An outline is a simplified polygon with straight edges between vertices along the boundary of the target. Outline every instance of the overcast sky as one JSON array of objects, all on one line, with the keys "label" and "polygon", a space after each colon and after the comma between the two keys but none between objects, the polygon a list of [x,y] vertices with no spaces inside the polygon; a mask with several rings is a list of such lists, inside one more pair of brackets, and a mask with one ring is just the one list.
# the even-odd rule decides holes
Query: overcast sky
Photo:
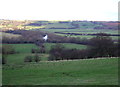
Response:
[{"label": "overcast sky", "polygon": [[94,20],[103,21],[113,21],[118,20],[118,1],[120,0],[0,0],[0,19],[5,19],[22,20],[91,20],[96,21]]}]

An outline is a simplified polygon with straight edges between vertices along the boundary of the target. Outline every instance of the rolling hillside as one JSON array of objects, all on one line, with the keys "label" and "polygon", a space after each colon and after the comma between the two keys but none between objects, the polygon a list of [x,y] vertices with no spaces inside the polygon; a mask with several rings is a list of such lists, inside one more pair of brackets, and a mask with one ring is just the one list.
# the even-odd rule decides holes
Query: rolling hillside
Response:
[{"label": "rolling hillside", "polygon": [[114,21],[113,22],[105,21],[58,21],[54,22],[48,21],[36,21],[36,22],[25,25],[28,26],[42,26],[42,28],[47,29],[92,29],[90,28],[95,29],[118,29],[118,23]]},{"label": "rolling hillside", "polygon": [[13,30],[23,30],[38,29],[114,29],[114,30],[118,29],[118,22],[116,21],[45,21],[29,20],[25,20],[21,21],[17,20],[0,20],[1,24],[0,22],[0,29],[2,29],[2,31]]},{"label": "rolling hillside", "polygon": [[[32,63],[20,65],[19,64],[15,65],[9,65],[3,66],[3,85],[118,85],[118,59],[116,58],[109,59],[105,58],[107,59],[96,59],[90,60],[92,59],[84,60],[76,60],[70,61],[52,62],[42,62],[42,61],[38,63]],[[19,61],[19,58],[16,59]],[[16,62],[16,61],[17,60],[13,61]]]}]

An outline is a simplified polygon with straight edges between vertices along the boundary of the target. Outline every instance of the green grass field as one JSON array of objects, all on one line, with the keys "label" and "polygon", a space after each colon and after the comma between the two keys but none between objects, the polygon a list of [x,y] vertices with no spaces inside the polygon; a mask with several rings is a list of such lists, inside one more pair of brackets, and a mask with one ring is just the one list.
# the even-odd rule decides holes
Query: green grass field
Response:
[{"label": "green grass field", "polygon": [[[9,44],[13,46],[18,53],[9,55],[7,57],[7,64],[2,67],[3,68],[2,73],[3,81],[3,85],[117,85],[118,83],[118,58],[114,58],[98,59],[74,60],[70,61],[58,61],[60,62],[52,61],[47,61],[49,54],[39,54],[40,58],[41,56],[41,61],[37,63],[34,62],[30,63],[24,63],[24,57],[28,55],[35,55],[30,53],[32,48],[37,48],[37,46],[33,44]],[[86,49],[85,48],[86,46],[79,45],[75,44],[64,43],[65,47],[70,48]],[[52,45],[55,45],[52,43],[47,43],[45,44],[48,50],[49,50]],[[5,45],[7,45],[6,43]]]},{"label": "green grass field", "polygon": [[[3,66],[3,85],[117,85],[118,83],[118,60],[117,58],[113,58],[111,59],[104,59],[82,60],[70,61],[52,62],[45,62],[33,63],[18,65],[20,64],[12,65],[7,65]],[[17,61],[19,61],[18,59]],[[15,60],[14,62],[16,62]]]},{"label": "green grass field", "polygon": [[99,30],[91,29],[39,29],[40,31],[53,32],[60,32],[69,33],[67,32],[74,33],[79,33],[90,34],[103,32],[102,33],[114,34],[118,34],[118,30],[114,30],[106,29],[97,29]]}]

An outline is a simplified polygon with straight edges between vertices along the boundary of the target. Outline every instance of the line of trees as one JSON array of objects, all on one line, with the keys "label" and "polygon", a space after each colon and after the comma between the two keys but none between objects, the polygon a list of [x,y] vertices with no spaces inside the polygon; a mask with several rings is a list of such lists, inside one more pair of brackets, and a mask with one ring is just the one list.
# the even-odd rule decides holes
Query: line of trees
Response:
[{"label": "line of trees", "polygon": [[120,44],[118,43],[114,43],[112,39],[108,36],[102,36],[102,33],[97,36],[91,39],[89,43],[90,43],[90,44],[88,48],[84,50],[72,49],[67,49],[63,46],[59,44],[55,45],[50,51],[50,55],[49,60],[61,60],[68,59],[66,60],[71,59],[86,59],[90,58],[105,57],[120,57],[120,54],[117,52],[119,52],[119,48]]}]

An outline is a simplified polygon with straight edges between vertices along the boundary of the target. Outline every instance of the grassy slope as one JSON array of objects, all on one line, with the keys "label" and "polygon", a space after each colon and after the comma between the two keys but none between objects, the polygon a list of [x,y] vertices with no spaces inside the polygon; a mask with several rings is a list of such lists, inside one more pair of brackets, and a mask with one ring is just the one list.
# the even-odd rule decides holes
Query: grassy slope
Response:
[{"label": "grassy slope", "polygon": [[[36,47],[35,45],[31,44],[14,44],[14,46],[18,52],[20,52],[21,53],[17,54],[10,55],[7,57],[8,61],[7,60],[8,64],[4,66],[3,67],[3,85],[116,85],[118,80],[117,78],[118,76],[118,60],[117,58],[111,59],[104,59],[86,60],[67,61],[55,62],[48,62],[42,61],[38,63],[31,63],[25,64],[23,61],[24,57],[27,55],[34,55],[29,53],[32,47]],[[46,58],[50,55],[46,54],[41,54],[42,60],[48,60],[44,58]]]},{"label": "grassy slope", "polygon": [[46,62],[34,63],[22,65],[8,66],[4,66],[3,73],[3,84],[6,85],[117,85],[118,79],[118,59],[116,58],[112,59],[104,59],[86,60],[72,61],[54,62]]}]

